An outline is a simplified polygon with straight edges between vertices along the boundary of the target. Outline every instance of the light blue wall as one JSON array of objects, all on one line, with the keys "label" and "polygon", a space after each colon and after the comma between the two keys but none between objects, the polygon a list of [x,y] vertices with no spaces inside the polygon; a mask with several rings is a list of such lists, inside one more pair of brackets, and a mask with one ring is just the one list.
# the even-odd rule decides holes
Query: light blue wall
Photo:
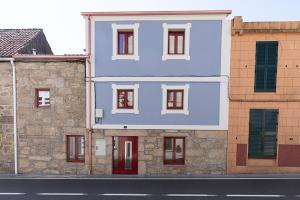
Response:
[{"label": "light blue wall", "polygon": [[[196,21],[132,21],[126,22],[122,21],[106,22],[95,22],[95,75],[98,76],[209,76],[220,75],[221,59],[221,42],[222,24],[221,20],[200,20]],[[163,49],[163,23],[178,24],[191,23],[190,44],[190,61],[184,60],[172,60],[162,61]],[[139,61],[129,60],[111,60],[112,52],[112,23],[121,24],[128,24],[139,23]]]},{"label": "light blue wall", "polygon": [[[178,83],[164,82],[160,83],[152,82],[106,82],[104,83],[95,83],[96,101],[96,108],[100,108],[104,109],[104,116],[100,123],[105,124],[117,124],[140,125],[219,125],[219,112],[220,84],[218,83],[191,82],[187,83]],[[189,93],[189,115],[179,114],[171,114],[161,115],[162,105],[162,93],[161,84],[172,85],[181,85],[190,84]],[[139,84],[139,114],[111,114],[112,106],[112,84],[127,85]]]}]

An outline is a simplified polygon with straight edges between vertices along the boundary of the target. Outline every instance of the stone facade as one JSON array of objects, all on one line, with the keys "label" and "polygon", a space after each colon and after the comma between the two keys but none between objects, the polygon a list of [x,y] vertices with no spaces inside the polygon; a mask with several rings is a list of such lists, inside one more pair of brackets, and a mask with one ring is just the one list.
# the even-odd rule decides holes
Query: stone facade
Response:
[{"label": "stone facade", "polygon": [[[97,139],[105,139],[106,143],[106,156],[95,156],[95,152],[93,152],[93,174],[105,174],[109,175],[112,174],[112,136],[138,136],[138,175],[151,175],[182,174],[226,174],[226,160],[227,138],[227,131],[202,131],[180,130],[94,130],[93,137],[93,142]],[[170,136],[185,137],[185,165],[163,165],[163,141],[165,136]],[[93,148],[95,151],[95,141],[93,144]]]},{"label": "stone facade", "polygon": [[[19,166],[18,164],[19,173],[34,174],[87,174],[87,166],[83,163],[70,163],[66,162],[66,135],[85,135],[87,142],[85,114],[86,105],[85,98],[85,60],[80,61],[64,61],[26,62],[16,61],[16,68],[17,90],[17,119],[18,141],[18,156]],[[37,108],[35,105],[35,88],[50,88],[50,98],[51,106],[47,108]]]},{"label": "stone facade", "polygon": [[12,75],[12,68],[10,62],[0,62],[0,173],[12,173],[14,170],[14,160],[13,139],[13,108]]},{"label": "stone facade", "polygon": [[[246,166],[237,166],[237,144],[243,144],[248,145],[249,135],[249,110],[254,108],[261,109],[279,109],[277,138],[278,148],[281,145],[300,145],[300,30],[300,22],[271,22],[253,23],[249,22],[245,23],[238,17],[233,20],[232,27],[232,43],[230,79],[230,97],[228,143],[228,160],[227,165],[228,173],[277,173],[300,172],[300,167],[278,167],[278,155],[276,159],[250,159],[246,158]],[[255,71],[255,61],[256,41],[278,41],[278,50],[277,81],[276,92],[270,93],[263,92],[257,93],[254,92]]]}]

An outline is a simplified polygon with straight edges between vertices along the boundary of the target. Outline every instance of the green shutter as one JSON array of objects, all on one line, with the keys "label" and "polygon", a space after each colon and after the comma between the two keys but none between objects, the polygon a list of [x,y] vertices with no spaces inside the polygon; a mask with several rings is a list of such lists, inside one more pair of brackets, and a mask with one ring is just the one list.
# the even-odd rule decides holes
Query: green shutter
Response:
[{"label": "green shutter", "polygon": [[277,126],[278,114],[278,110],[251,109],[250,112],[249,135],[249,149],[248,153],[250,158],[272,158],[276,157],[277,147]]},{"label": "green shutter", "polygon": [[271,41],[273,42],[257,42],[256,45],[256,57],[255,78],[255,92],[275,92],[276,90],[276,86],[277,66],[278,42],[277,42]]}]

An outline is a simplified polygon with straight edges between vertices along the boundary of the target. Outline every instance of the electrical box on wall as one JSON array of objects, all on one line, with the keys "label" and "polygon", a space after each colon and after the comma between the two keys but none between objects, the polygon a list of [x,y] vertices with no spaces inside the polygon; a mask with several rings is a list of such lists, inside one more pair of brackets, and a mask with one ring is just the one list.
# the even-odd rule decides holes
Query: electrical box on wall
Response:
[{"label": "electrical box on wall", "polygon": [[106,154],[106,143],[105,139],[96,139],[95,142],[95,149],[96,147],[95,151],[96,149],[95,154],[97,156],[105,156]]},{"label": "electrical box on wall", "polygon": [[103,118],[103,109],[96,109],[96,116],[94,117],[99,118]]}]

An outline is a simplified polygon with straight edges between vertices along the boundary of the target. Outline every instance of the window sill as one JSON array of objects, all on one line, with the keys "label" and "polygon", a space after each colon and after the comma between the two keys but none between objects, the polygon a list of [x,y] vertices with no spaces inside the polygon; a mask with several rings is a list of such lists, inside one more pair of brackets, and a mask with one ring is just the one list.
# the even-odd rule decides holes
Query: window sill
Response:
[{"label": "window sill", "polygon": [[180,114],[189,115],[189,111],[187,110],[162,110],[161,113],[161,115],[172,114]]},{"label": "window sill", "polygon": [[178,54],[179,55],[172,55],[166,54],[168,55],[163,55],[162,58],[163,61],[168,60],[190,60],[190,56],[188,55],[184,55],[186,54],[182,55]]},{"label": "window sill", "polygon": [[138,61],[139,60],[139,56],[137,55],[113,55],[112,58],[112,60],[134,60]]},{"label": "window sill", "polygon": [[113,109],[111,113],[114,114],[124,113],[133,114],[139,114],[139,110],[129,109],[115,109],[114,111]]}]

